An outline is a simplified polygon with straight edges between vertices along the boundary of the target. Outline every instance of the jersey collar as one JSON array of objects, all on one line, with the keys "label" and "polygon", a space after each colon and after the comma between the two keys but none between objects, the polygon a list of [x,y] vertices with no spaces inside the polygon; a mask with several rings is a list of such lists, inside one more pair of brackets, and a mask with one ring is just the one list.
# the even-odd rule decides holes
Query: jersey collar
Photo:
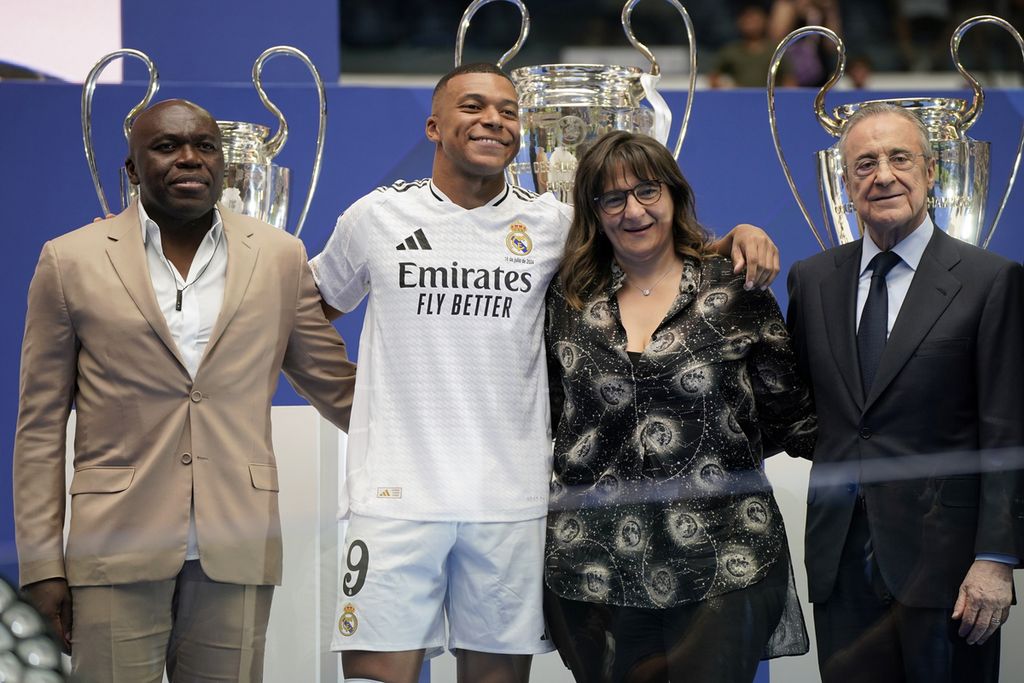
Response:
[{"label": "jersey collar", "polygon": [[[486,206],[498,206],[507,198],[510,192],[511,186],[506,182],[503,187],[496,196],[484,204]],[[429,189],[432,195],[439,201],[443,202],[454,203],[435,185],[431,179],[429,183]]]}]

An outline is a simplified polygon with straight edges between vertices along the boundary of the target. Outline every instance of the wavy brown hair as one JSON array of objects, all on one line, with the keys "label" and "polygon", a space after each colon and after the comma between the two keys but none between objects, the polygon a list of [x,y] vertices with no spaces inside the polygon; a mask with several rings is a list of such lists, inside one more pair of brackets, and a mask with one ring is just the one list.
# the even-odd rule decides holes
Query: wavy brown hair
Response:
[{"label": "wavy brown hair", "polygon": [[607,286],[611,278],[612,246],[601,230],[601,214],[595,198],[605,191],[605,185],[612,174],[630,170],[637,178],[662,182],[670,193],[674,206],[672,227],[675,249],[678,254],[700,259],[709,251],[710,237],[696,219],[694,194],[675,161],[664,145],[649,136],[614,130],[602,137],[579,159],[573,192],[574,214],[559,271],[567,302],[576,309],[581,309],[584,302]]}]

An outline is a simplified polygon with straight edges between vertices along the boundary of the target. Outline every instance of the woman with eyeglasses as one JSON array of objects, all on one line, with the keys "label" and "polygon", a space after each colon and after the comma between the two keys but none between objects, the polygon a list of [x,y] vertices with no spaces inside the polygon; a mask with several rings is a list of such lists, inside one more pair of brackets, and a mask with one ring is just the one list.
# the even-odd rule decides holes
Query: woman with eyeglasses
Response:
[{"label": "woman with eyeglasses", "polygon": [[696,221],[692,190],[665,146],[646,136],[614,131],[597,142],[580,160],[574,192],[575,213],[559,275],[549,291],[546,329],[555,431],[554,467],[546,546],[547,617],[555,642],[578,682],[752,681],[761,658],[807,652],[807,638],[792,578],[783,519],[762,468],[763,453],[785,448],[791,455],[809,456],[816,431],[809,393],[798,380],[787,331],[772,293],[759,289],[745,290],[743,276],[734,275],[731,261],[708,251],[709,237]]}]

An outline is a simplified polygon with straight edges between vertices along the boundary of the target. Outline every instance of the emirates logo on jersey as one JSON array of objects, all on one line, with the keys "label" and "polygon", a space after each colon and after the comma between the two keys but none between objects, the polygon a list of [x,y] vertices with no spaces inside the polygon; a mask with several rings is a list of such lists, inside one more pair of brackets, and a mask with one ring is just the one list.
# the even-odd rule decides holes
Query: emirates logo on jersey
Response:
[{"label": "emirates logo on jersey", "polygon": [[531,253],[533,248],[532,240],[527,233],[527,227],[523,224],[519,222],[514,222],[510,227],[507,235],[505,241],[506,246],[511,253],[516,256],[525,256]]}]

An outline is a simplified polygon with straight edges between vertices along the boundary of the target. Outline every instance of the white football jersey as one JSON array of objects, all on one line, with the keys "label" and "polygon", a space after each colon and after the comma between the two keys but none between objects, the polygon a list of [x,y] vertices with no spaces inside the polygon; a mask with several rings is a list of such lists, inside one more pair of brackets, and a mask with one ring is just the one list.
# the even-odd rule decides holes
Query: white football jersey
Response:
[{"label": "white football jersey", "polygon": [[347,490],[342,497],[341,508],[367,516],[434,521],[518,521],[546,515],[550,474],[551,434],[543,332],[545,292],[560,262],[572,210],[549,194],[539,196],[509,185],[487,204],[468,211],[449,200],[428,179],[409,183],[402,181],[364,196],[341,215],[324,251],[310,262],[324,301],[348,313],[370,294],[359,345],[356,389],[348,441]]}]

